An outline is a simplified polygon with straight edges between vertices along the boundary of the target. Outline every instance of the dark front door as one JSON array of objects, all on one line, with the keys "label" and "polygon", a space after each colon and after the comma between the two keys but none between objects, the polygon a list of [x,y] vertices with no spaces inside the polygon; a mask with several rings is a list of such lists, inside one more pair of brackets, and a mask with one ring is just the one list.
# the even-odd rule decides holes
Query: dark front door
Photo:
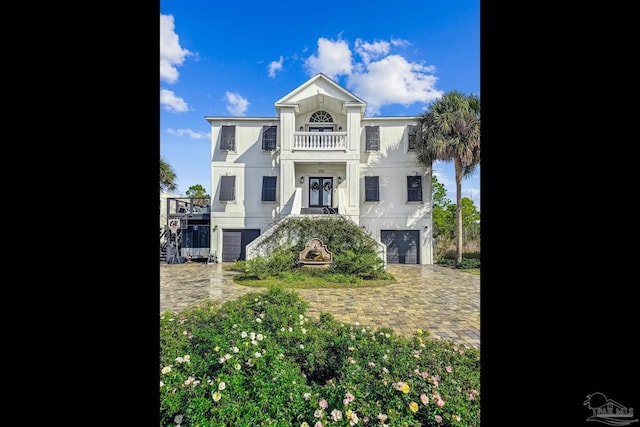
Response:
[{"label": "dark front door", "polygon": [[381,230],[381,241],[387,245],[387,264],[419,264],[419,231],[409,230]]},{"label": "dark front door", "polygon": [[319,177],[313,178],[313,177],[309,179],[309,207],[332,207],[333,179],[326,177]]},{"label": "dark front door", "polygon": [[223,230],[223,245],[222,262],[233,262],[237,260],[246,260],[246,245],[252,241],[260,235],[260,229],[244,229],[242,230]]}]

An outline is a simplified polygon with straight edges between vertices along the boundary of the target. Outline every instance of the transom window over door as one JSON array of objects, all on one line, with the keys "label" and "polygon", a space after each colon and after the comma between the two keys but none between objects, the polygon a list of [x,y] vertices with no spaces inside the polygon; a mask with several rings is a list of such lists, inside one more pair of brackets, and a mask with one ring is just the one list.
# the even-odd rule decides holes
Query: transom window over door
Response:
[{"label": "transom window over door", "polygon": [[309,120],[308,131],[313,132],[334,132],[334,125],[329,123],[333,123],[333,119],[331,115],[325,111],[320,110],[313,113]]},{"label": "transom window over door", "polygon": [[326,178],[318,177],[309,179],[309,207],[332,207],[332,200],[333,178]]},{"label": "transom window over door", "polygon": [[328,112],[321,110],[314,112],[311,116],[309,120],[310,123],[333,123],[333,118]]}]

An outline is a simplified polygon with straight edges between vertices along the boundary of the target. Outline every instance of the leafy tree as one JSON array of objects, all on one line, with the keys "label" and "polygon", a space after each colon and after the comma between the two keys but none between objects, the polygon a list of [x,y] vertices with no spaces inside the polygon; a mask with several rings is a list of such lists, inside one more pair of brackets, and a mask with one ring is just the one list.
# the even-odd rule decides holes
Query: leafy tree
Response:
[{"label": "leafy tree", "polygon": [[432,217],[433,235],[435,239],[442,235],[448,236],[450,232],[453,231],[455,223],[455,209],[452,213],[450,206],[455,207],[446,196],[446,190],[444,184],[440,183],[435,176],[432,176],[432,194],[433,202]]},{"label": "leafy tree", "polygon": [[419,118],[416,139],[417,158],[419,163],[429,167],[435,161],[453,162],[455,168],[456,190],[456,264],[460,264],[462,260],[462,178],[470,176],[480,164],[480,100],[478,96],[473,94],[466,95],[454,89],[432,103],[428,111]]},{"label": "leafy tree", "polygon": [[170,191],[174,191],[177,187],[176,180],[177,182],[177,177],[175,172],[171,165],[167,161],[160,157],[160,177],[159,181],[161,190]]},{"label": "leafy tree", "polygon": [[462,208],[462,222],[463,228],[465,232],[465,237],[471,237],[479,233],[479,229],[478,222],[480,219],[480,213],[475,206],[472,199],[465,197],[461,198]]},{"label": "leafy tree", "polygon": [[186,196],[196,199],[194,202],[195,204],[202,205],[208,204],[210,197],[207,193],[206,189],[200,184],[196,184],[189,187],[189,188],[186,192]]}]

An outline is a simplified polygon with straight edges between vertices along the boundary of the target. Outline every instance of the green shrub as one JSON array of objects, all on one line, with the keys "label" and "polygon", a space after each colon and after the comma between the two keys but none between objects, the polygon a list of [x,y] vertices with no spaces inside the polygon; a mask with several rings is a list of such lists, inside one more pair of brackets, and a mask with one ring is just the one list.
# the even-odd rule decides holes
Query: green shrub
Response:
[{"label": "green shrub", "polygon": [[235,260],[230,267],[230,269],[234,271],[238,271],[244,273],[246,273],[248,268],[247,267],[247,261],[245,260]]},{"label": "green shrub", "polygon": [[481,268],[481,263],[480,258],[471,258],[463,257],[460,264],[456,264],[455,259],[449,258],[443,258],[436,260],[436,264],[449,266],[461,269],[468,269]]},{"label": "green shrub", "polygon": [[374,253],[369,252],[361,253],[357,253],[350,249],[345,249],[335,256],[334,259],[337,271],[345,274],[354,275],[361,277],[367,277],[376,276],[379,272],[384,271],[384,261]]},{"label": "green shrub", "polygon": [[448,341],[431,339],[419,330],[410,338],[396,336],[390,328],[369,329],[336,321],[330,314],[322,313],[316,321],[304,315],[308,306],[295,292],[272,288],[263,293],[251,293],[220,305],[208,301],[181,313],[166,311],[160,317],[160,426],[238,426],[243,425],[313,426],[318,422],[332,426],[364,425],[380,425],[379,415],[386,417],[385,425],[430,426],[480,426],[480,350],[459,347]]}]

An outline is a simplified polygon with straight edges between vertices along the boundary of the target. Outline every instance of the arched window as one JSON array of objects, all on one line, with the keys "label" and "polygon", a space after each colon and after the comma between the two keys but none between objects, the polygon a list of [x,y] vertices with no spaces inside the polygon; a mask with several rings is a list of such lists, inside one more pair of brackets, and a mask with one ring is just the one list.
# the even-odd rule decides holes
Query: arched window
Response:
[{"label": "arched window", "polygon": [[309,120],[310,123],[333,123],[333,118],[328,112],[321,110],[314,112],[311,116]]}]

